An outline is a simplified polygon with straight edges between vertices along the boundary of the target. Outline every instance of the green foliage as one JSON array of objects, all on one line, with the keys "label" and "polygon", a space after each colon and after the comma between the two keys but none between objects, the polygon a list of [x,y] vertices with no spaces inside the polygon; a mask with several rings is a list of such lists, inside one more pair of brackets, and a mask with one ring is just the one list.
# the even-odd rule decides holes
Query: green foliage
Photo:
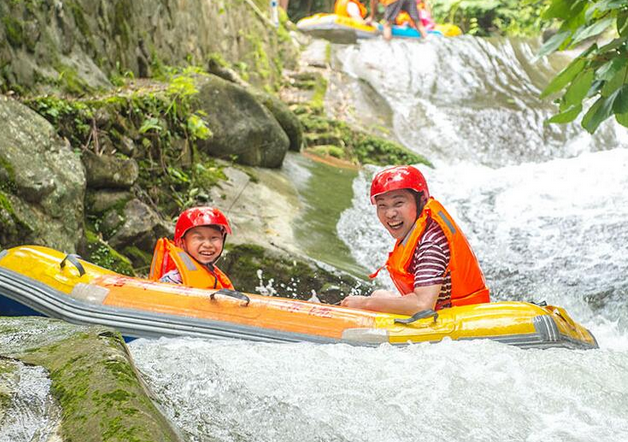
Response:
[{"label": "green foliage", "polygon": [[484,36],[496,33],[513,36],[537,34],[542,27],[541,13],[550,1],[548,0],[435,0],[431,2],[433,16],[437,23],[453,23],[457,25],[467,34]]},{"label": "green foliage", "polygon": [[582,126],[592,134],[601,123],[613,115],[620,124],[628,127],[628,2],[624,0],[554,0],[542,17],[547,20],[556,20],[561,23],[558,33],[543,46],[539,52],[540,57],[557,50],[571,49],[586,40],[609,31],[613,34],[613,39],[600,47],[596,42],[579,55],[551,81],[542,93],[542,97],[548,96],[564,91],[559,101],[559,113],[548,120],[549,123],[566,123],[575,120],[583,111],[589,100],[594,101],[582,118]]},{"label": "green foliage", "polygon": [[226,178],[216,160],[196,151],[196,141],[210,138],[212,134],[204,119],[203,112],[195,110],[193,104],[197,91],[194,79],[201,74],[196,68],[178,69],[162,67],[162,74],[167,83],[162,84],[154,82],[148,87],[125,91],[119,95],[88,99],[72,99],[48,96],[25,99],[25,103],[53,124],[60,136],[67,138],[74,147],[81,150],[91,150],[97,154],[120,154],[123,144],[131,142],[136,150],[132,155],[140,165],[139,187],[145,192],[145,198],[160,209],[167,216],[175,216],[182,208],[209,202],[209,189],[222,179]]}]

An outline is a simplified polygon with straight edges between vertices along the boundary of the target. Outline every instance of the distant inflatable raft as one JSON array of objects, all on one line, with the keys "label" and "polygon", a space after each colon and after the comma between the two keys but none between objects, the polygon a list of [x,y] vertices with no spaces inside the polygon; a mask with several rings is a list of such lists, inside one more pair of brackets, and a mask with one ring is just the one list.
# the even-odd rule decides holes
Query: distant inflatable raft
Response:
[{"label": "distant inflatable raft", "polygon": [[[323,13],[304,18],[297,23],[297,28],[302,32],[318,38],[322,38],[339,43],[354,43],[359,39],[373,38],[381,35],[383,28],[381,24],[376,24],[376,26],[370,26],[357,22],[351,18],[339,16],[335,14],[328,14]],[[452,24],[446,24],[442,25],[436,25],[435,29],[427,32],[430,34],[439,36],[454,37],[462,34],[460,28]],[[392,26],[392,34],[394,38],[405,38],[420,39],[421,37],[417,30],[413,28],[404,26]]]},{"label": "distant inflatable raft", "polygon": [[411,317],[362,310],[284,298],[241,293],[231,290],[203,290],[120,275],[84,261],[73,255],[66,255],[49,248],[34,246],[23,246],[0,252],[0,316],[41,315],[64,320],[75,324],[111,326],[128,338],[188,336],[206,338],[226,338],[273,342],[347,343],[354,345],[403,345],[420,342],[438,342],[446,338],[456,340],[488,339],[525,348],[562,347],[580,349],[597,348],[596,340],[589,331],[571,319],[563,308],[519,302],[497,302],[449,308],[436,312],[429,310]]}]

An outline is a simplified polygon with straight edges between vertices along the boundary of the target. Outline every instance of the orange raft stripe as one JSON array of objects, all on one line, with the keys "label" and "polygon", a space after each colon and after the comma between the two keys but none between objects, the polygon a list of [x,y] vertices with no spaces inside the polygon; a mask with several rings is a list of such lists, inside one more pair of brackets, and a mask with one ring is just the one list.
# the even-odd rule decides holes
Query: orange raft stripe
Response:
[{"label": "orange raft stripe", "polygon": [[250,304],[245,307],[241,301],[219,295],[212,300],[209,296],[214,291],[191,288],[178,285],[159,283],[116,275],[104,275],[91,283],[107,288],[109,292],[103,303],[108,306],[187,317],[191,317],[231,323],[240,325],[340,339],[344,330],[351,328],[374,328],[376,318],[382,316],[381,314],[289,299],[249,294]]}]

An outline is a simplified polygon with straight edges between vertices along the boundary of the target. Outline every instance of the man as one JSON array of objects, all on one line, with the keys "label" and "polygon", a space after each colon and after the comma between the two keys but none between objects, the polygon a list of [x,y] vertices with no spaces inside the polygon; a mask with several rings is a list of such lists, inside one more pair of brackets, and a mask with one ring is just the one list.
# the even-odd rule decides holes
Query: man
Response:
[{"label": "man", "polygon": [[[350,296],[344,299],[341,306],[408,315],[413,315],[420,311],[433,309],[437,310],[454,306],[490,302],[489,292],[478,262],[466,238],[458,226],[440,203],[430,196],[426,181],[419,170],[411,166],[398,166],[383,170],[374,177],[371,187],[371,203],[376,205],[379,220],[397,242],[385,265],[398,291],[376,290],[369,296]],[[375,277],[379,271],[370,276]]]},{"label": "man", "polygon": [[366,20],[366,24],[371,25],[373,21],[378,1],[385,6],[384,18],[385,22],[384,27],[384,37],[388,42],[392,37],[392,26],[399,14],[403,11],[407,12],[410,17],[411,26],[417,29],[423,39],[427,38],[427,34],[421,22],[415,0],[371,0],[370,4],[371,8],[371,12],[368,19]]}]

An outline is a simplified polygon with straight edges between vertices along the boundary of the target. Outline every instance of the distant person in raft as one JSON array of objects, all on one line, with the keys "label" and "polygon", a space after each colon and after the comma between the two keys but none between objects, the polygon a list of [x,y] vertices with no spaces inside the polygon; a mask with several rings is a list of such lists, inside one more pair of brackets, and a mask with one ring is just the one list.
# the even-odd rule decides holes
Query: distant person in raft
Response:
[{"label": "distant person in raft", "polygon": [[336,0],[334,7],[334,14],[338,15],[338,16],[351,18],[357,22],[362,24],[365,22],[364,20],[367,14],[367,9],[360,1],[356,0]]},{"label": "distant person in raft", "polygon": [[[431,31],[435,29],[436,24],[433,19],[431,13],[431,9],[427,1],[420,0],[416,0],[417,8],[421,24],[422,24],[426,31]],[[395,24],[399,26],[411,26],[411,18],[407,12],[401,12],[395,20]]]},{"label": "distant person in raft", "polygon": [[149,276],[150,280],[176,284],[205,289],[234,289],[233,285],[227,276],[215,264],[222,254],[226,236],[232,232],[226,216],[218,209],[210,207],[195,207],[186,210],[180,214],[175,226],[174,241],[164,238],[159,239],[155,248]]},{"label": "distant person in raft", "polygon": [[371,25],[373,21],[375,12],[377,5],[377,1],[385,6],[384,15],[384,39],[388,41],[392,40],[392,26],[398,15],[404,11],[407,13],[410,18],[410,25],[418,31],[423,39],[427,39],[427,33],[424,28],[419,17],[419,13],[417,7],[416,0],[375,0],[371,0],[370,4],[371,10],[370,14],[366,21],[366,25]]},{"label": "distant person in raft", "polygon": [[370,277],[374,277],[385,266],[399,292],[376,290],[369,296],[349,296],[342,301],[341,306],[413,316],[423,310],[438,310],[449,307],[490,302],[489,292],[477,259],[462,231],[442,205],[430,195],[425,178],[417,168],[410,166],[398,166],[382,170],[376,174],[371,185],[371,203],[376,205],[378,219],[396,241],[395,245],[385,265]]}]

